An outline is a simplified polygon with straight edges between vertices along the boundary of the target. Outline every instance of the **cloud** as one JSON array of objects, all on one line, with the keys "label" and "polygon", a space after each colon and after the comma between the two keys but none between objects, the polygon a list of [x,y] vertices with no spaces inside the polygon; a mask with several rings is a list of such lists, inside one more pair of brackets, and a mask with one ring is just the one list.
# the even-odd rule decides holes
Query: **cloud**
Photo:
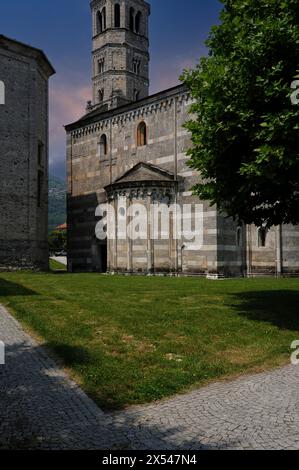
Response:
[{"label": "cloud", "polygon": [[[61,70],[58,79],[58,76],[52,80],[50,90],[50,172],[58,176],[65,177],[65,166],[66,142],[65,131],[63,126],[79,119],[85,112],[86,102],[91,99],[92,88],[90,82],[87,77],[80,74],[64,73],[66,72]],[[167,60],[163,59],[153,61],[151,69],[150,93],[155,93],[179,84],[179,77],[185,68],[193,67],[198,63],[199,51],[193,56],[180,55],[172,56]]]},{"label": "cloud", "polygon": [[49,93],[50,105],[50,170],[57,168],[61,171],[65,164],[65,131],[63,126],[79,119],[85,112],[86,102],[91,99],[91,84],[86,84],[79,86],[76,84],[68,83],[67,81],[54,83],[54,79]]},{"label": "cloud", "polygon": [[197,50],[197,55],[186,57],[185,55],[181,56],[172,57],[168,60],[162,60],[153,62],[153,65],[151,71],[151,93],[155,93],[163,90],[177,85],[181,83],[179,79],[184,69],[193,68],[199,61],[199,55]]}]

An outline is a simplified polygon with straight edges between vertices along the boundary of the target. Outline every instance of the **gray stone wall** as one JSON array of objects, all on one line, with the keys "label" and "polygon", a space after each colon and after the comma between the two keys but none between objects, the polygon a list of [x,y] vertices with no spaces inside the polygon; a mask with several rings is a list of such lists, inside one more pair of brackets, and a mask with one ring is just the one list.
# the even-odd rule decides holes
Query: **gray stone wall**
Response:
[{"label": "gray stone wall", "polygon": [[[17,268],[35,268],[48,269],[47,224],[48,196],[48,78],[54,71],[48,63],[40,51],[9,40],[0,36],[0,78],[5,84],[5,105],[0,105],[0,135],[1,141],[0,152],[1,156],[0,179],[0,269]],[[40,198],[38,188],[40,184]]]},{"label": "gray stone wall", "polygon": [[295,227],[290,225],[286,225],[282,227],[282,245],[281,252],[282,258],[282,264],[283,272],[291,275],[299,273],[299,226]]}]

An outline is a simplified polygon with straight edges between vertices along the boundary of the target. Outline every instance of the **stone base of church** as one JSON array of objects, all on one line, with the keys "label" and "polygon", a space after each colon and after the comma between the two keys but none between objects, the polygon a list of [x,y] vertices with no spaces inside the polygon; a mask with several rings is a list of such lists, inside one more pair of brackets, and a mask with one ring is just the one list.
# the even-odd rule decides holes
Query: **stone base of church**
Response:
[{"label": "stone base of church", "polygon": [[196,277],[205,278],[209,280],[219,280],[237,278],[263,278],[267,277],[272,278],[284,278],[299,277],[299,270],[287,270],[282,273],[278,273],[274,271],[269,270],[259,271],[249,273],[245,272],[238,272],[240,273],[225,271],[227,272],[222,272],[212,273],[201,271],[184,272],[180,271],[175,272],[173,271],[150,271],[152,272],[144,271],[137,271],[115,270],[107,271],[105,274],[113,276],[116,275],[124,276],[163,277]]},{"label": "stone base of church", "polygon": [[49,255],[47,243],[45,242],[26,240],[0,240],[0,271],[17,271],[24,270],[49,271]]}]

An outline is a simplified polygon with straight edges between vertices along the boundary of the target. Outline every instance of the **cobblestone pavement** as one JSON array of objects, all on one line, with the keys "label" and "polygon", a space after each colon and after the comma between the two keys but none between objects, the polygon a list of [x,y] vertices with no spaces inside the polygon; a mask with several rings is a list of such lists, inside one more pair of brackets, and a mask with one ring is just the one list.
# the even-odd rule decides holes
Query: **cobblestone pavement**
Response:
[{"label": "cobblestone pavement", "polygon": [[35,449],[147,449],[179,450],[222,449],[299,449],[299,367],[289,366],[270,372],[248,376],[226,383],[217,383],[171,399],[145,406],[137,406],[117,413],[103,413],[61,370],[36,342],[23,332],[19,324],[0,305],[0,339],[6,343],[6,366],[0,365],[0,448]]}]

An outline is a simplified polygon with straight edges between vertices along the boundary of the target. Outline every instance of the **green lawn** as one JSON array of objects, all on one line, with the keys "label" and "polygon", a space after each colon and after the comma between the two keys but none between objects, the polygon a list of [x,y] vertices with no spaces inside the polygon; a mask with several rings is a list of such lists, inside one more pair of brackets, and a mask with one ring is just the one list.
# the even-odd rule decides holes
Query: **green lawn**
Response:
[{"label": "green lawn", "polygon": [[6,273],[0,275],[0,302],[8,307],[23,324],[42,338],[47,346],[52,349],[88,393],[104,408],[115,408],[130,404],[147,402],[181,392],[210,381],[246,372],[259,370],[287,362],[290,355],[290,343],[299,337],[299,279],[267,279],[208,281],[204,279],[184,278],[113,277],[94,274],[70,274]]},{"label": "green lawn", "polygon": [[63,264],[53,259],[50,259],[49,264],[50,270],[53,271],[67,271],[67,267]]}]

